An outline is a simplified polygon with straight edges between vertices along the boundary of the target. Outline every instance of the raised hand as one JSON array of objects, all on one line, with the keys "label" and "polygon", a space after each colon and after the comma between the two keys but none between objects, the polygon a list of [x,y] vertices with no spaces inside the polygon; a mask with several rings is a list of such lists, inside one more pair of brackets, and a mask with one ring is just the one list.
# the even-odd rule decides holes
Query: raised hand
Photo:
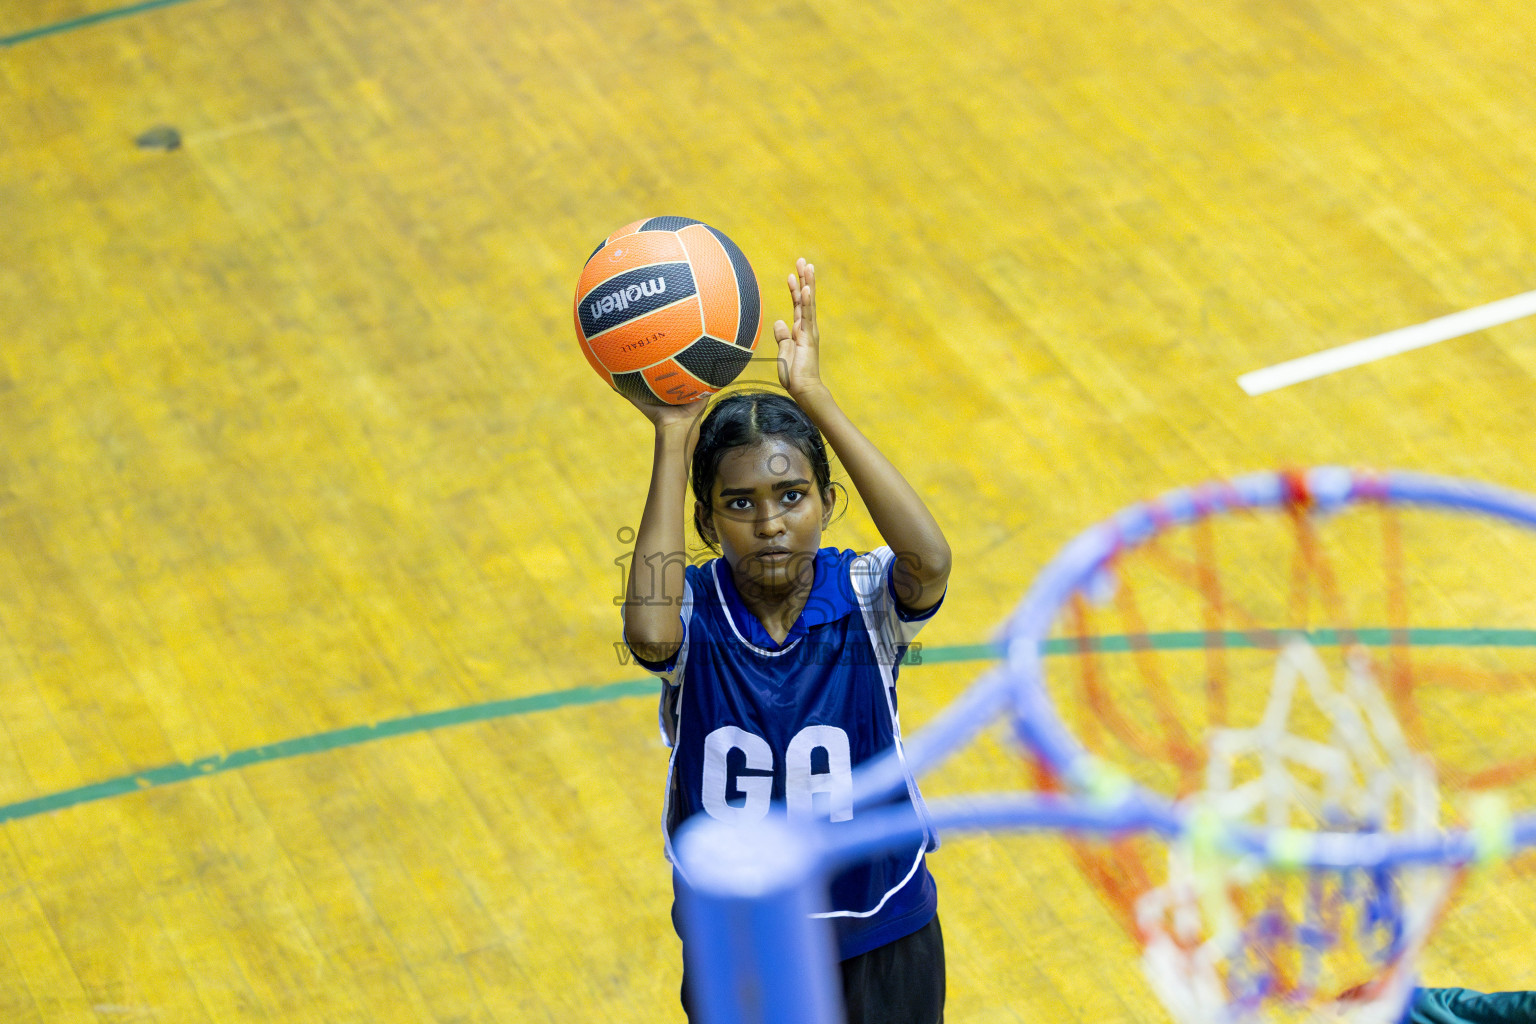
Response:
[{"label": "raised hand", "polygon": [[795,398],[822,386],[819,368],[819,333],[816,317],[814,266],[799,258],[794,272],[787,277],[793,308],[793,327],[778,319],[774,325],[774,334],[778,347],[778,374],[781,385]]}]

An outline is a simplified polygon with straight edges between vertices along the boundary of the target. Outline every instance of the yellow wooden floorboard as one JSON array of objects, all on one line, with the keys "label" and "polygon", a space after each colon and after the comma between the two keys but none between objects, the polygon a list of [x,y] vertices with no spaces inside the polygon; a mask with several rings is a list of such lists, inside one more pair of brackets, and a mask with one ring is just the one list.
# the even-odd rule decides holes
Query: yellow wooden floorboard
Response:
[{"label": "yellow wooden floorboard", "polygon": [[[1533,14],[1471,0],[1253,4],[1069,2],[733,5],[684,0],[527,5],[501,0],[187,0],[70,26],[121,6],[104,0],[19,0],[1,8],[0,215],[0,806],[318,733],[641,677],[614,652],[624,531],[637,525],[650,455],[645,423],[593,376],[574,343],[569,304],[583,259],[609,230],[647,214],[693,215],[730,233],[755,264],[769,322],[785,313],[783,277],[799,254],[818,265],[827,374],[848,409],[929,499],[957,554],[951,594],[922,639],[933,650],[984,643],[1057,545],[1130,500],[1213,475],[1320,462],[1409,466],[1536,489],[1524,422],[1536,366],[1536,325],[1522,321],[1255,398],[1235,378],[1262,366],[1530,290]],[[658,825],[665,761],[650,700],[627,696],[293,756],[8,821],[0,861],[7,899],[0,955],[0,1016],[18,1021],[675,1021],[678,967]],[[950,1020],[1162,1021],[1132,948],[1059,841],[958,839],[934,856],[950,956]],[[1433,983],[1533,988],[1530,867],[1472,879],[1423,963]],[[956,696],[980,663],[914,665],[901,677],[908,732]],[[992,738],[930,781],[934,794],[1016,782],[1005,748]],[[878,538],[856,501],[826,541],[863,549]],[[132,140],[157,124],[181,131],[179,150],[140,150]],[[1497,728],[1468,701],[1462,735]],[[772,378],[770,341],[750,377]]]}]

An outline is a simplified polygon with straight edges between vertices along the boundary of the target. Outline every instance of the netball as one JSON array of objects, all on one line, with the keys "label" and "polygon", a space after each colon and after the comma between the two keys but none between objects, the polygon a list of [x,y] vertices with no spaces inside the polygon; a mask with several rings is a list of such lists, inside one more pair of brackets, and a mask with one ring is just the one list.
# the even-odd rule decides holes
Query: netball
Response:
[{"label": "netball", "polygon": [[584,354],[595,370],[615,390],[635,400],[653,404],[683,404],[713,394],[733,381],[749,363],[761,332],[761,301],[755,275],[741,250],[721,231],[693,219],[673,215],[643,219],[612,232],[588,258],[579,280],[573,305],[574,326]]}]

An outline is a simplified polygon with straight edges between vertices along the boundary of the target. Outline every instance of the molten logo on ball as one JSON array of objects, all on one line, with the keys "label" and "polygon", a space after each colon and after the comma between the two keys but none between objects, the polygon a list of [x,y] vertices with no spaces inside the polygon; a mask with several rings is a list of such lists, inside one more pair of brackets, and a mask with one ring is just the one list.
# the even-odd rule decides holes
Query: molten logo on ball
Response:
[{"label": "molten logo on ball", "polygon": [[610,313],[626,310],[631,303],[639,301],[643,297],[653,297],[666,293],[666,281],[664,277],[657,277],[651,280],[629,285],[613,293],[602,296],[591,303],[590,312],[591,319],[595,321]]}]

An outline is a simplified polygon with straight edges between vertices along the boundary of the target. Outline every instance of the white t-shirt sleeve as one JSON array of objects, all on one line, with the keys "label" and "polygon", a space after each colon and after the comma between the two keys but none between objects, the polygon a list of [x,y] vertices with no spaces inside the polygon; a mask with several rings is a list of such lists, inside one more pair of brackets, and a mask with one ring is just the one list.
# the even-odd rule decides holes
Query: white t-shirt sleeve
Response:
[{"label": "white t-shirt sleeve", "polygon": [[883,665],[894,666],[923,626],[936,612],[942,603],[942,598],[930,608],[914,613],[905,611],[901,608],[895,592],[893,573],[896,563],[895,553],[888,547],[883,546],[852,560],[850,567],[851,582],[866,623],[874,634],[877,653]]},{"label": "white t-shirt sleeve", "polygon": [[690,626],[693,608],[693,592],[691,584],[685,579],[681,600],[680,615],[683,631],[683,639],[677,651],[665,662],[649,662],[641,659],[629,644],[626,633],[624,639],[626,647],[636,663],[661,679],[663,683],[659,711],[659,725],[663,740],[668,747],[672,746],[676,737],[677,706],[688,653]]}]

